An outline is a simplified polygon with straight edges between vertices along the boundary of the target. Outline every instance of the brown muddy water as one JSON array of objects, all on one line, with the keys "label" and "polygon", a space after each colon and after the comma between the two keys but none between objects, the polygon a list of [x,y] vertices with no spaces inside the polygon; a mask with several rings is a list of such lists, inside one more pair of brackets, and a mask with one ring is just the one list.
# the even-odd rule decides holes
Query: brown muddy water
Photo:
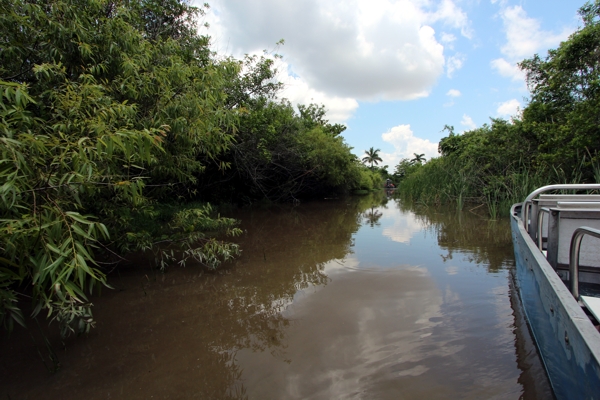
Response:
[{"label": "brown muddy water", "polygon": [[[121,270],[109,278],[114,289],[93,300],[97,326],[88,336],[72,337],[62,343],[55,329],[48,333],[47,344],[35,326],[32,335],[19,328],[0,343],[0,399],[475,399],[544,399],[553,397],[520,311],[510,274],[514,262],[508,220],[490,221],[474,212],[411,207],[382,193],[370,196],[223,213],[241,220],[245,233],[239,240],[243,250],[241,258],[213,273],[196,266],[175,267],[162,274],[141,266]],[[44,364],[49,368],[59,362],[60,368],[51,374]],[[58,361],[48,359],[53,350]]]}]

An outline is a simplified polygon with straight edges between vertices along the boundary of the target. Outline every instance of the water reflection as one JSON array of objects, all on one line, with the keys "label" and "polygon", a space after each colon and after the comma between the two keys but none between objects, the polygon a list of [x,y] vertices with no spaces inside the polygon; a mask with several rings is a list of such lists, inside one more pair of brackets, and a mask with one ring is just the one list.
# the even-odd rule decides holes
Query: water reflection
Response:
[{"label": "water reflection", "polygon": [[390,218],[393,222],[384,228],[382,232],[383,236],[390,238],[393,241],[401,243],[410,243],[411,238],[417,233],[421,231],[428,226],[428,221],[424,221],[424,220],[411,213],[400,214],[397,210],[394,209],[390,210],[386,210],[386,218]]},{"label": "water reflection", "polygon": [[[444,351],[448,354],[457,349],[444,343],[433,340],[432,333],[440,318],[441,294],[422,269],[413,268],[396,271],[390,270],[376,274],[365,271],[357,271],[358,276],[336,278],[329,283],[327,288],[299,298],[285,312],[292,322],[286,334],[286,348],[280,359],[265,353],[258,354],[248,349],[237,352],[237,359],[240,365],[246,366],[244,378],[252,398],[321,398],[325,399],[346,398],[368,393],[373,394],[375,398],[391,397],[382,387],[404,385],[403,380],[410,381],[429,370],[429,366],[420,362],[429,354]],[[389,296],[396,291],[398,296]]]},{"label": "water reflection", "polygon": [[380,225],[379,220],[383,215],[383,213],[373,207],[371,207],[371,209],[364,214],[366,220],[369,224],[371,227],[378,226]]},{"label": "water reflection", "polygon": [[526,363],[519,361],[506,267],[512,265],[509,229],[502,221],[491,224],[474,214],[406,206],[383,192],[373,196],[266,209],[234,210],[227,215],[243,220],[242,257],[220,271],[209,273],[193,267],[174,269],[163,275],[134,267],[110,278],[117,289],[94,301],[98,327],[87,337],[71,339],[64,350],[55,331],[48,333],[64,367],[55,375],[46,374],[36,352],[44,345],[39,336],[33,341],[21,331],[0,346],[0,394],[12,398],[148,398],[152,397],[229,399],[298,398],[514,398],[536,392],[522,389],[531,385],[531,355]]},{"label": "water reflection", "polygon": [[475,264],[487,267],[490,272],[496,272],[501,269],[513,266],[512,245],[510,233],[510,224],[507,218],[499,220],[489,220],[486,215],[477,214],[469,210],[459,212],[449,207],[416,207],[409,203],[397,202],[398,207],[402,212],[413,213],[415,219],[423,222],[423,225],[435,230],[438,245],[447,252],[441,257],[445,261],[451,260],[456,253]]}]

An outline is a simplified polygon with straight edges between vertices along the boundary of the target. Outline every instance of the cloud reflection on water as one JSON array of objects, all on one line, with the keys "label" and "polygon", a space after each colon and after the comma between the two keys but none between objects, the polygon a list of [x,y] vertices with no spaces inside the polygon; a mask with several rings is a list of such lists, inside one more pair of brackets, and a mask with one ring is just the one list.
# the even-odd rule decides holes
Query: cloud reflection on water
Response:
[{"label": "cloud reflection on water", "polygon": [[382,209],[383,218],[387,219],[386,224],[382,231],[382,235],[390,239],[395,242],[404,243],[408,244],[413,236],[417,233],[423,230],[426,226],[422,219],[417,219],[415,215],[411,213],[404,214],[399,213],[397,209]]},{"label": "cloud reflection on water", "polygon": [[381,270],[377,273],[360,270],[336,276],[327,286],[327,290],[320,290],[309,296],[304,296],[288,308],[286,315],[293,322],[287,332],[284,354],[285,362],[279,358],[244,350],[237,353],[238,364],[244,368],[245,387],[253,389],[247,394],[252,398],[346,398],[359,393],[376,393],[381,382],[401,388],[404,379],[412,378],[430,371],[432,361],[442,353],[451,354],[460,350],[461,346],[451,346],[434,335],[433,328],[441,322],[442,295],[424,268],[406,268],[397,270]]}]

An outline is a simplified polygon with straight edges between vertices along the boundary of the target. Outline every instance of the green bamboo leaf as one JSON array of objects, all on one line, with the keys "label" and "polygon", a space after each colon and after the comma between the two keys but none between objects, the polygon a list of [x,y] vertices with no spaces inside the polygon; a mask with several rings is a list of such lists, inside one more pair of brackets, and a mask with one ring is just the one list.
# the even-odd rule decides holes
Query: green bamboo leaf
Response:
[{"label": "green bamboo leaf", "polygon": [[[77,271],[77,276],[79,283],[79,287],[83,287],[85,284],[86,275],[84,270],[82,268],[78,268]],[[91,281],[93,281],[92,279]]]},{"label": "green bamboo leaf", "polygon": [[72,239],[69,237],[63,241],[60,247],[60,250],[63,252],[60,254],[65,254],[63,255],[68,256],[72,253]]},{"label": "green bamboo leaf", "polygon": [[34,308],[32,312],[31,317],[36,317],[42,309],[43,305],[44,306],[43,302],[40,301],[39,303],[38,301]]},{"label": "green bamboo leaf", "polygon": [[72,282],[70,281],[69,281],[64,284],[65,289],[70,296],[75,300],[82,304],[83,300],[87,300],[87,298],[80,288]]},{"label": "green bamboo leaf", "polygon": [[68,211],[68,212],[64,213],[76,221],[85,224],[92,224],[95,222],[87,220],[86,218],[77,212]]},{"label": "green bamboo leaf", "polygon": [[75,245],[80,254],[86,259],[93,263],[94,263],[93,257],[91,257],[89,253],[85,247],[80,243],[79,242],[75,242]]},{"label": "green bamboo leaf", "polygon": [[62,264],[64,262],[65,258],[65,256],[62,256],[62,255],[56,259],[56,260],[42,270],[52,271],[58,266]]},{"label": "green bamboo leaf", "polygon": [[50,250],[59,255],[59,256],[63,256],[63,252],[62,254],[61,250],[49,243],[46,243],[46,247]]},{"label": "green bamboo leaf", "polygon": [[77,253],[76,255],[77,263],[78,267],[82,268],[87,274],[92,276],[93,277],[94,275],[88,266],[86,261],[81,254]]},{"label": "green bamboo leaf", "polygon": [[26,326],[21,310],[15,307],[10,307],[10,315],[12,319],[24,328],[26,328]]},{"label": "green bamboo leaf", "polygon": [[22,102],[22,94],[21,90],[17,89],[15,93],[15,103],[19,106],[23,107],[24,105]]},{"label": "green bamboo leaf", "polygon": [[[71,227],[75,233],[87,239],[94,240],[96,239],[92,237],[87,233],[80,228],[77,224],[72,224]],[[94,225],[93,224],[89,224],[90,227]],[[76,241],[76,245],[78,244]]]},{"label": "green bamboo leaf", "polygon": [[[0,257],[0,263],[14,267],[18,268],[19,266],[19,265],[3,257]],[[7,269],[0,268],[0,272],[2,271],[10,271]],[[5,272],[7,273],[9,272]]]},{"label": "green bamboo leaf", "polygon": [[67,302],[67,300],[64,295],[62,291],[60,283],[57,283],[53,285],[53,289],[54,293],[61,301],[66,302]]}]

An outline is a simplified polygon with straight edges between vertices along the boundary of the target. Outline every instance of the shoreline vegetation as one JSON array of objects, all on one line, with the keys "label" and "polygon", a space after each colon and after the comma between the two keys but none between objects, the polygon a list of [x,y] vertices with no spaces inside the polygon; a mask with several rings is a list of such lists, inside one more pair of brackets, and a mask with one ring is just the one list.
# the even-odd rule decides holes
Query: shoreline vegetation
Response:
[{"label": "shoreline vegetation", "polygon": [[59,0],[48,3],[35,0],[0,0],[0,313],[0,324],[10,332],[15,324],[26,325],[26,316],[58,323],[63,335],[88,332],[94,324],[90,295],[109,285],[107,275],[132,253],[144,252],[155,260],[149,267],[162,269],[191,260],[212,270],[241,252],[230,239],[242,233],[235,220],[221,217],[211,204],[250,204],[262,201],[291,201],[383,186],[380,174],[361,164],[341,135],[346,126],[327,122],[325,107],[313,104],[295,107],[277,96],[282,84],[275,80],[277,55],[247,56],[241,60],[217,55],[210,50],[210,37],[200,34],[198,23],[208,6],[195,7],[185,0],[136,0],[124,2],[104,0]]},{"label": "shoreline vegetation", "polygon": [[51,3],[32,0],[0,0],[0,323],[7,330],[26,323],[25,315],[59,324],[62,335],[88,332],[94,324],[90,295],[109,285],[107,277],[129,254],[143,252],[153,259],[152,268],[164,269],[193,260],[211,270],[240,254],[240,248],[231,240],[242,233],[234,219],[221,217],[212,204],[246,205],[262,202],[287,202],[373,191],[389,179],[399,187],[396,193],[413,201],[436,205],[453,201],[460,208],[472,201],[486,204],[492,218],[507,212],[508,205],[543,183],[600,181],[600,124],[600,80],[597,55],[600,48],[599,0],[585,5],[579,10],[585,25],[544,59],[537,56],[521,62],[532,96],[522,115],[507,121],[493,118],[490,124],[459,135],[446,125],[447,136],[439,142],[440,157],[426,160],[421,153],[400,162],[391,175],[386,166],[378,167],[380,149],[369,148],[361,162],[343,138],[344,125],[328,123],[325,107],[315,104],[297,106],[277,96],[283,84],[276,81],[278,55],[248,56],[241,60],[217,55],[210,50],[210,37],[199,33],[198,23],[208,6],[195,7],[185,0],[137,0],[122,2],[103,0],[57,0]]},{"label": "shoreline vegetation", "polygon": [[537,55],[518,64],[524,72],[531,97],[521,113],[509,121],[492,118],[490,124],[457,135],[451,125],[443,128],[449,134],[438,143],[440,156],[424,164],[403,160],[396,166],[394,177],[399,182],[399,192],[402,197],[426,204],[454,203],[461,210],[466,203],[485,204],[492,219],[508,214],[511,204],[522,201],[532,190],[543,185],[561,183],[600,183],[600,62],[598,55],[600,48],[600,2],[597,0],[586,4],[578,10],[584,24],[556,49],[550,50],[545,58]]}]

